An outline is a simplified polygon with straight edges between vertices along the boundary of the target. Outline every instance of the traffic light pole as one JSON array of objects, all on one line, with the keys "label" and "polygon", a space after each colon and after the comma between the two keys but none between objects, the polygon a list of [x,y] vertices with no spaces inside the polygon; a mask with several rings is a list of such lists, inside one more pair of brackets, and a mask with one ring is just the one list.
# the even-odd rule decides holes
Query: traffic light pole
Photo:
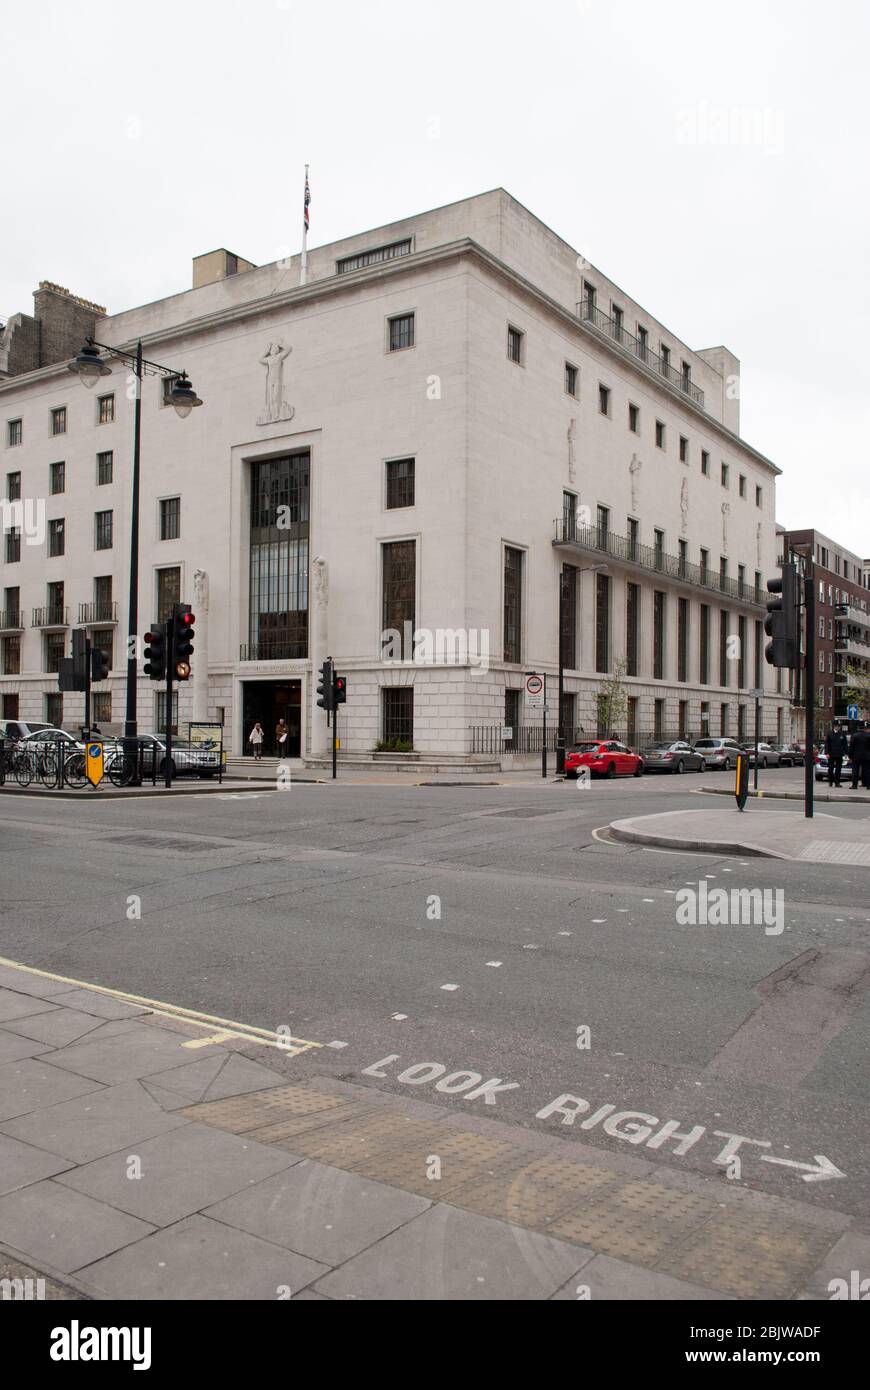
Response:
[{"label": "traffic light pole", "polygon": [[804,580],[805,626],[805,757],[804,761],[805,781],[805,818],[814,818],[814,779],[815,775],[814,756],[815,734],[815,625],[815,588],[813,576],[809,573]]},{"label": "traffic light pole", "polygon": [[84,707],[84,728],[86,732],[86,738],[91,736],[91,658],[92,646],[90,640],[86,638],[85,649]]},{"label": "traffic light pole", "polygon": [[172,663],[174,631],[175,625],[174,619],[170,619],[164,626],[165,638],[165,650],[167,654],[166,669],[166,711],[165,715],[166,727],[166,749],[164,761],[164,780],[166,789],[172,787],[172,710],[173,688],[173,667]]}]

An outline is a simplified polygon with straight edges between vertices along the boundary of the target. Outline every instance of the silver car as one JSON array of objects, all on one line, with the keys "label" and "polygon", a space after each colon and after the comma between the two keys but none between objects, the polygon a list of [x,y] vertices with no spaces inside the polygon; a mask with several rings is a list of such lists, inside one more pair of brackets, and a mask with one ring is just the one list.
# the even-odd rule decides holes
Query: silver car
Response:
[{"label": "silver car", "polygon": [[744,752],[742,746],[734,739],[727,737],[703,738],[696,740],[693,746],[696,752],[702,755],[708,768],[720,768],[727,771],[736,766],[738,755]]},{"label": "silver car", "polygon": [[659,771],[682,774],[687,771],[705,772],[707,763],[704,755],[694,749],[685,741],[679,740],[672,742],[662,741],[653,743],[640,750],[642,754],[647,772]]}]

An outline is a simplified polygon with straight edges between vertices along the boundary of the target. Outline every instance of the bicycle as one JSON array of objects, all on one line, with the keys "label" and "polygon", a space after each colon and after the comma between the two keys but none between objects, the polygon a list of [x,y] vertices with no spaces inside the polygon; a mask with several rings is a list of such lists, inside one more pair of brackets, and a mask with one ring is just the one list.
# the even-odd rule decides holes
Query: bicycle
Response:
[{"label": "bicycle", "polygon": [[18,785],[27,788],[33,780],[36,771],[34,754],[29,750],[19,749],[13,755],[13,770]]},{"label": "bicycle", "polygon": [[86,785],[87,780],[85,757],[81,751],[74,751],[66,757],[63,767],[63,779],[66,785],[74,789],[80,789]]}]

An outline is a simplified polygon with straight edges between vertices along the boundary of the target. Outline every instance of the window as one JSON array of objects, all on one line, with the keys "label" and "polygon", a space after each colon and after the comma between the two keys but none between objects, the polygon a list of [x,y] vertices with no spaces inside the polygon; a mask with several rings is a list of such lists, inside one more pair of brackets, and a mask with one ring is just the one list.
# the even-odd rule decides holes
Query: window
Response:
[{"label": "window", "polygon": [[665,711],[665,701],[662,697],[654,700],[654,737],[657,739],[662,739],[664,735]]},{"label": "window", "polygon": [[740,703],[738,706],[737,731],[737,738],[738,742],[743,743],[746,738],[746,706]]},{"label": "window", "polygon": [[520,662],[522,658],[523,553],[516,548],[504,547],[504,595],[503,604],[504,658],[506,662]]},{"label": "window", "polygon": [[563,540],[576,540],[576,505],[577,499],[575,494],[563,491]]},{"label": "window", "polygon": [[93,691],[92,696],[92,714],[93,722],[99,726],[112,721],[112,696],[111,691]]},{"label": "window", "polygon": [[687,599],[680,597],[678,601],[677,646],[677,680],[684,683],[688,680],[688,649],[689,603]]},{"label": "window", "polygon": [[679,557],[678,574],[680,578],[686,578],[688,569],[688,542],[681,538],[678,543],[679,553]]},{"label": "window", "polygon": [[723,462],[722,461],[720,476],[721,486],[725,488],[729,488],[729,465]]},{"label": "window", "polygon": [[95,513],[95,549],[99,550],[112,548],[113,540],[113,513],[110,509]]},{"label": "window", "polygon": [[413,686],[404,687],[385,687],[382,691],[382,740],[387,743],[399,743],[412,746],[414,737],[413,718],[414,714],[413,695]]},{"label": "window", "polygon": [[5,563],[12,563],[19,562],[21,557],[21,532],[20,528],[12,527],[6,530]]},{"label": "window", "polygon": [[689,443],[688,438],[680,435],[679,442],[679,457],[681,462],[685,463],[689,463]]},{"label": "window", "polygon": [[565,392],[572,397],[577,398],[578,394],[578,368],[570,363],[565,362]]},{"label": "window", "polygon": [[637,324],[638,355],[646,362],[647,357],[649,336],[647,328],[640,324]]},{"label": "window", "polygon": [[390,352],[402,350],[413,347],[415,342],[415,315],[411,313],[388,318],[388,348]]},{"label": "window", "polygon": [[510,739],[505,742],[505,750],[514,752],[519,746],[519,729],[521,720],[520,705],[520,699],[521,693],[519,689],[505,688],[505,706],[504,725],[512,731]]},{"label": "window", "polygon": [[700,709],[700,723],[702,735],[706,736],[709,735],[710,723],[710,710],[709,701],[701,702]]},{"label": "window", "polygon": [[18,470],[17,472],[11,472],[7,474],[7,487],[6,492],[8,500],[20,500],[21,496],[21,474]]},{"label": "window", "polygon": [[669,378],[670,374],[671,355],[671,351],[669,347],[662,343],[660,346],[661,370],[663,375]]},{"label": "window", "polygon": [[701,450],[701,470],[703,476],[710,476],[710,457],[709,452]]},{"label": "window", "polygon": [[628,409],[628,422],[629,430],[636,434],[640,435],[640,410],[638,406],[629,402]]},{"label": "window", "polygon": [[738,671],[737,684],[739,689],[743,689],[747,686],[746,677],[747,625],[745,616],[740,615],[738,619]]},{"label": "window", "polygon": [[629,697],[627,701],[627,738],[629,743],[634,744],[637,736],[637,721],[638,701],[638,697]]},{"label": "window", "polygon": [[51,624],[65,624],[66,615],[64,603],[65,591],[64,581],[56,581],[48,584],[47,589],[47,621]]},{"label": "window", "polygon": [[664,532],[656,527],[654,530],[654,563],[657,570],[663,569],[664,553]]},{"label": "window", "polygon": [[627,524],[628,530],[628,560],[637,561],[638,555],[639,525],[637,520],[633,518],[628,518]]},{"label": "window", "polygon": [[563,565],[561,573],[560,616],[560,663],[564,668],[577,669],[576,639],[576,614],[577,568],[572,565]]},{"label": "window", "polygon": [[416,544],[414,540],[406,540],[382,544],[382,576],[383,580],[382,625],[385,643],[391,640],[395,641],[395,633],[399,634],[402,640],[405,659],[411,659],[413,653],[404,650],[406,632],[413,634],[415,626],[416,604]]},{"label": "window", "polygon": [[93,615],[95,621],[108,621],[114,619],[114,610],[112,594],[112,575],[94,577],[94,592]]},{"label": "window", "polygon": [[703,603],[700,607],[699,647],[699,683],[706,686],[709,682],[709,655],[710,623],[710,606]]},{"label": "window", "polygon": [[738,485],[739,496],[742,498],[746,498],[747,492],[747,480],[745,475],[739,474]]},{"label": "window", "polygon": [[665,426],[663,422],[656,420],[655,427],[655,443],[657,448],[664,449],[666,437]]},{"label": "window", "polygon": [[63,719],[63,694],[56,692],[51,692],[45,694],[45,719],[48,724],[56,728],[62,727]]},{"label": "window", "polygon": [[823,639],[825,635],[825,620],[823,616],[819,618],[819,637]]},{"label": "window", "polygon": [[20,588],[16,586],[4,588],[3,608],[0,614],[0,628],[17,628],[22,626],[20,607]]},{"label": "window", "polygon": [[50,431],[52,436],[57,436],[66,433],[67,426],[66,407],[60,407],[51,409],[50,416]]},{"label": "window", "polygon": [[738,564],[738,595],[742,598],[746,596],[745,592],[746,588],[745,581],[745,565],[741,564]]},{"label": "window", "polygon": [[576,722],[576,694],[563,691],[560,713],[560,730],[566,741],[566,746],[570,746],[575,740],[577,727]]},{"label": "window", "polygon": [[729,684],[728,675],[728,657],[729,615],[724,609],[720,614],[719,655],[719,685],[726,688]]},{"label": "window", "polygon": [[688,391],[691,384],[691,365],[685,361],[681,361],[681,386],[684,391]]},{"label": "window", "polygon": [[22,444],[23,437],[23,420],[20,418],[8,421],[7,427],[7,443],[9,447],[14,447]]},{"label": "window", "polygon": [[48,551],[49,557],[54,557],[63,556],[65,552],[65,526],[63,518],[49,521],[49,546]]},{"label": "window", "polygon": [[2,643],[2,674],[7,675],[19,675],[21,671],[20,648],[20,637],[16,635],[3,638]]},{"label": "window", "polygon": [[174,604],[180,602],[181,592],[181,572],[180,567],[158,569],[157,574],[157,608],[156,621],[161,624],[171,617]]},{"label": "window", "polygon": [[638,646],[640,595],[640,586],[629,581],[626,585],[626,675],[635,677],[639,674],[638,663]]},{"label": "window", "polygon": [[523,361],[523,344],[524,334],[518,329],[509,325],[507,332],[507,353],[508,359],[518,365],[522,365]]},{"label": "window", "polygon": [[[761,601],[761,595],[762,575],[760,571],[755,571],[754,578],[754,599],[757,603]],[[761,684],[757,680],[756,685]]]},{"label": "window", "polygon": [[607,550],[608,546],[608,536],[610,524],[610,510],[605,506],[599,504],[597,507],[597,547],[601,549]]},{"label": "window", "polygon": [[[163,690],[156,692],[155,707],[155,719],[157,734],[166,734],[166,692]],[[174,689],[172,693],[172,734],[178,734],[178,690]]]},{"label": "window", "polygon": [[624,322],[624,313],[622,308],[618,305],[612,304],[611,308],[612,328],[613,336],[617,341],[621,341],[622,337]]},{"label": "window", "polygon": [[610,576],[598,572],[596,576],[596,672],[607,672],[609,668],[610,624]]},{"label": "window", "polygon": [[611,393],[609,388],[599,383],[598,393],[599,395],[599,413],[605,416],[610,416],[610,405]]},{"label": "window", "polygon": [[103,485],[110,484],[113,480],[113,451],[105,451],[97,454],[97,485]]},{"label": "window", "polygon": [[159,524],[160,528],[159,532],[161,540],[167,540],[178,539],[180,535],[180,497],[173,497],[160,500]]},{"label": "window", "polygon": [[112,629],[104,629],[102,630],[94,630],[91,635],[92,646],[105,654],[107,661],[109,670],[111,670],[114,663],[114,635]]},{"label": "window", "polygon": [[98,424],[102,425],[112,423],[115,417],[114,404],[114,392],[97,398],[98,414]]},{"label": "window", "polygon": [[700,582],[706,586],[709,582],[709,552],[706,548],[701,548],[699,553],[700,557]]},{"label": "window", "polygon": [[688,701],[681,700],[678,707],[679,711],[679,722],[678,733],[682,739],[687,739],[688,735],[689,715],[689,710]]},{"label": "window", "polygon": [[386,509],[396,509],[415,506],[415,458],[387,460],[385,467],[386,473]]},{"label": "window", "polygon": [[724,591],[727,587],[728,571],[728,557],[720,556],[719,584],[720,590]]},{"label": "window", "polygon": [[336,265],[336,274],[350,273],[349,272],[411,253],[412,245],[411,239],[405,239],[385,246],[365,251],[337,260]]},{"label": "window", "polygon": [[660,591],[654,591],[653,655],[653,679],[664,679],[665,651],[665,609],[666,595]]},{"label": "window", "polygon": [[763,504],[763,492],[761,486],[756,486],[755,491],[755,501],[756,507],[761,508]]},{"label": "window", "polygon": [[727,737],[729,733],[730,717],[730,705],[724,702],[720,707],[720,737]]},{"label": "window", "polygon": [[65,655],[67,641],[65,631],[55,633],[47,633],[44,638],[44,656],[45,660],[44,669],[46,673],[57,674],[60,669],[60,661]]},{"label": "window", "polygon": [[61,461],[50,464],[49,489],[51,495],[56,495],[65,492],[65,463]]},{"label": "window", "polygon": [[310,455],[305,451],[252,464],[251,485],[248,639],[246,658],[256,660],[300,659],[308,656],[309,514]]},{"label": "window", "polygon": [[584,300],[590,310],[595,311],[597,291],[595,286],[584,279],[583,286],[583,294]]}]

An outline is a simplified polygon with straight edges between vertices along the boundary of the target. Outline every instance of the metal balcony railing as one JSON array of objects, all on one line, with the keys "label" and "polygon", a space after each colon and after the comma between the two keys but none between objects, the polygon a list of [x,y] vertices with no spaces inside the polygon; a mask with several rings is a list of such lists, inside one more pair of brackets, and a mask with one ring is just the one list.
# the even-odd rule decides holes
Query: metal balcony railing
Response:
[{"label": "metal balcony railing", "polygon": [[69,609],[65,606],[47,606],[39,608],[32,609],[32,620],[31,627],[36,628],[57,628],[69,626]]},{"label": "metal balcony railing", "polygon": [[4,611],[0,609],[0,630],[5,631],[20,631],[24,629],[24,613],[19,609],[8,609]]},{"label": "metal balcony railing", "polygon": [[595,526],[586,527],[577,525],[569,516],[554,519],[555,532],[554,545],[572,546],[597,555],[602,563],[611,558],[653,573],[658,573],[693,586],[704,588],[747,605],[763,608],[764,602],[761,589],[744,581],[723,576],[711,568],[694,564],[678,555],[667,554],[656,546],[645,545],[629,537],[622,536]]},{"label": "metal balcony railing", "polygon": [[240,645],[240,661],[258,661],[303,660],[308,657],[308,646],[307,641],[299,641],[277,639],[270,641]]},{"label": "metal balcony railing", "polygon": [[113,601],[98,600],[88,603],[79,603],[78,623],[88,625],[94,624],[113,623],[117,621],[117,603]]},{"label": "metal balcony railing", "polygon": [[577,303],[577,313],[581,320],[589,323],[649,370],[662,378],[670,385],[683,392],[697,405],[704,408],[704,391],[692,382],[690,378],[675,368],[661,356],[648,347],[645,342],[625,329],[621,322],[607,315],[587,298]]}]

